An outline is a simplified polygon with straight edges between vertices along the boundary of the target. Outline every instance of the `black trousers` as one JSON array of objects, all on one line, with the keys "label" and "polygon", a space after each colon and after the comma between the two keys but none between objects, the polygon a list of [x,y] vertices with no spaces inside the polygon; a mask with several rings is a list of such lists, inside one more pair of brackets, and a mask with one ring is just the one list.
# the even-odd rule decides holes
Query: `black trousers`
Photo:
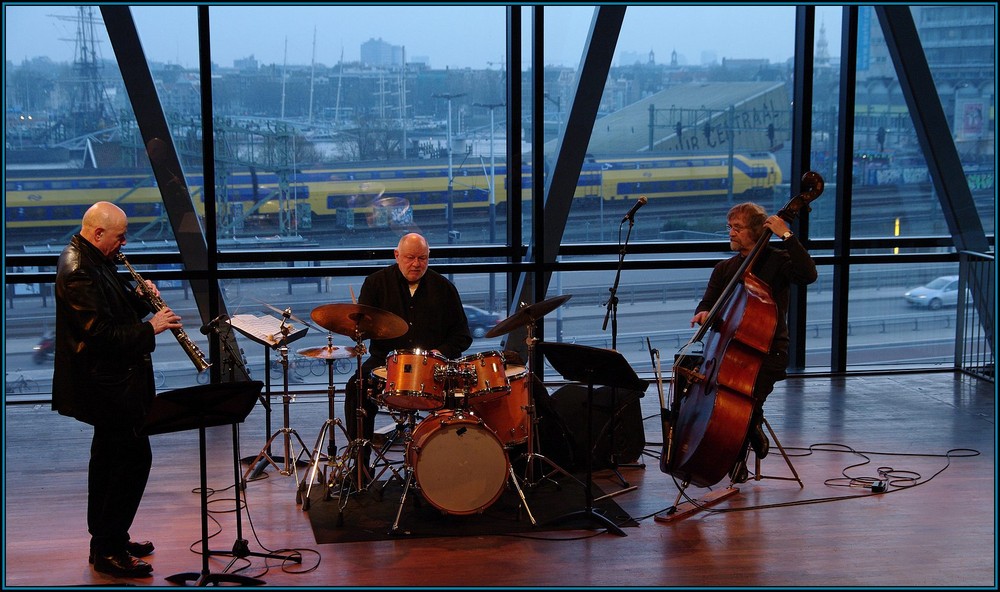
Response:
[{"label": "black trousers", "polygon": [[748,431],[733,470],[738,470],[746,461],[750,445],[750,435],[759,429],[764,420],[763,407],[764,403],[769,395],[773,390],[775,383],[788,377],[786,371],[788,358],[786,353],[778,352],[767,357],[762,365],[755,383],[753,393],[754,404],[748,427]]},{"label": "black trousers", "polygon": [[[362,389],[360,395],[358,391],[358,378],[356,373],[348,381],[346,387],[344,409],[345,427],[349,437],[353,440],[359,437],[357,430],[358,402],[360,396],[364,413],[362,420],[362,432],[361,437],[369,441],[373,438],[375,421],[379,408],[377,404],[369,395],[369,390],[371,386],[371,379],[361,380]],[[370,461],[371,446],[365,446],[364,451],[364,460],[366,464]]]},{"label": "black trousers", "polygon": [[131,427],[112,427],[100,426],[94,428],[88,479],[88,529],[91,536],[91,548],[100,555],[107,555],[123,551],[130,538],[129,532],[141,502],[151,469],[152,453],[148,436],[136,436]]}]

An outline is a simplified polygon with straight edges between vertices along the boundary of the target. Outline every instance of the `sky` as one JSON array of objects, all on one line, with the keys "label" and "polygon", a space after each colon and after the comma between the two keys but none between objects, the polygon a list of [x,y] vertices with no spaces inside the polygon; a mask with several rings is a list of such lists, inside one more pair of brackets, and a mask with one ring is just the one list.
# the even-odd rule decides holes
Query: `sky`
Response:
[{"label": "sky", "polygon": [[[289,4],[278,6],[215,6],[211,10],[213,62],[230,67],[234,60],[254,56],[261,64],[310,64],[314,60],[332,67],[340,60],[357,61],[362,43],[374,38],[405,48],[408,61],[427,60],[432,68],[500,68],[504,61],[504,6],[326,6]],[[763,58],[782,63],[793,55],[794,6],[671,6],[629,6],[620,35],[616,63],[626,51],[644,57],[653,50],[657,63],[669,63],[671,52],[677,51],[682,64],[699,65],[707,58]],[[73,5],[38,6],[5,4],[5,59],[18,63],[25,58],[47,55],[55,61],[71,61],[74,56],[77,24]],[[148,58],[189,67],[197,66],[197,11],[194,5],[149,6],[133,5],[132,12]],[[578,66],[593,12],[593,6],[552,6],[545,9],[546,37],[545,60],[548,65]],[[819,6],[817,21],[825,24],[831,55],[839,55],[840,8]],[[111,58],[113,53],[106,42],[99,47],[102,57]],[[523,21],[529,24],[531,8],[524,8]]]}]

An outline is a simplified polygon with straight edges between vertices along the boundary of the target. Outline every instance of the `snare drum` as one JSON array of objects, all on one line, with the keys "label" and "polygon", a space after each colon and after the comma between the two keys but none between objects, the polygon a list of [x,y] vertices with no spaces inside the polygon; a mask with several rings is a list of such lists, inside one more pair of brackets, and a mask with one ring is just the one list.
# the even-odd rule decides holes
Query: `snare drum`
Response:
[{"label": "snare drum", "polygon": [[505,450],[493,431],[484,425],[482,420],[468,411],[446,410],[433,412],[414,429],[407,450],[407,458],[423,497],[433,506],[446,513],[458,515],[480,513],[496,501],[503,491],[509,470],[509,462]]},{"label": "snare drum", "polygon": [[529,434],[529,426],[528,407],[530,403],[529,398],[529,374],[524,366],[511,366],[506,369],[506,376],[510,387],[509,396],[486,401],[473,399],[470,403],[473,412],[480,417],[486,425],[494,431],[506,448],[526,442]]},{"label": "snare drum", "polygon": [[435,410],[444,406],[446,379],[450,361],[438,354],[421,350],[393,350],[387,358],[385,384],[383,397],[386,405],[398,409],[421,410]]},{"label": "snare drum", "polygon": [[460,370],[459,375],[468,377],[468,401],[473,402],[478,401],[482,402],[494,400],[507,395],[510,391],[505,370],[504,356],[500,351],[489,351],[460,358],[457,362]]}]

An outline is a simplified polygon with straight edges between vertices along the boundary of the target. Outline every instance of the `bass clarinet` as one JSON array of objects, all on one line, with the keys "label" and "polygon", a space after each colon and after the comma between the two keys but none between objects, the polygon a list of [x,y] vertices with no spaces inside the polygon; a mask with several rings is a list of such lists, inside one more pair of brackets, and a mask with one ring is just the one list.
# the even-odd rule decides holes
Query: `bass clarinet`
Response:
[{"label": "bass clarinet", "polygon": [[[199,374],[205,371],[211,366],[198,346],[189,337],[183,329],[174,327],[171,331],[195,366]],[[166,303],[158,296],[152,292],[146,282],[130,264],[122,253],[118,251],[117,258],[128,270],[137,284],[139,289],[147,300],[154,313],[167,307]]]}]

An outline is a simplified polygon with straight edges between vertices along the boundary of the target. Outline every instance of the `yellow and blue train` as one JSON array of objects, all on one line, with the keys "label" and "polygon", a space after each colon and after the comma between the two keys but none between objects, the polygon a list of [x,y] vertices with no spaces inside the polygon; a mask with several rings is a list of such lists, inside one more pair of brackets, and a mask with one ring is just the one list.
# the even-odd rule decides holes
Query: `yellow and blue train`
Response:
[{"label": "yellow and blue train", "polygon": [[[314,227],[345,220],[344,213],[368,215],[380,204],[405,204],[411,215],[445,208],[450,201],[457,211],[490,206],[489,180],[492,171],[487,163],[411,162],[400,164],[384,163],[306,168],[280,173],[249,170],[226,172],[224,185],[216,187],[218,213],[265,225],[292,210]],[[595,205],[601,200],[632,200],[643,194],[651,201],[687,198],[708,201],[729,196],[731,183],[733,195],[753,200],[769,196],[782,181],[782,173],[772,153],[734,155],[731,168],[728,155],[588,157],[579,178],[575,199],[584,207]],[[102,199],[122,206],[134,226],[154,222],[164,215],[160,192],[149,170],[7,170],[5,182],[5,219],[7,231],[28,231],[34,228],[69,231],[76,227],[88,206]],[[503,209],[508,195],[506,165],[498,162],[493,172],[496,182],[493,201]],[[202,175],[198,172],[186,174],[188,189],[199,212],[203,213]],[[521,176],[525,199],[530,197],[533,171],[526,163]]]}]

